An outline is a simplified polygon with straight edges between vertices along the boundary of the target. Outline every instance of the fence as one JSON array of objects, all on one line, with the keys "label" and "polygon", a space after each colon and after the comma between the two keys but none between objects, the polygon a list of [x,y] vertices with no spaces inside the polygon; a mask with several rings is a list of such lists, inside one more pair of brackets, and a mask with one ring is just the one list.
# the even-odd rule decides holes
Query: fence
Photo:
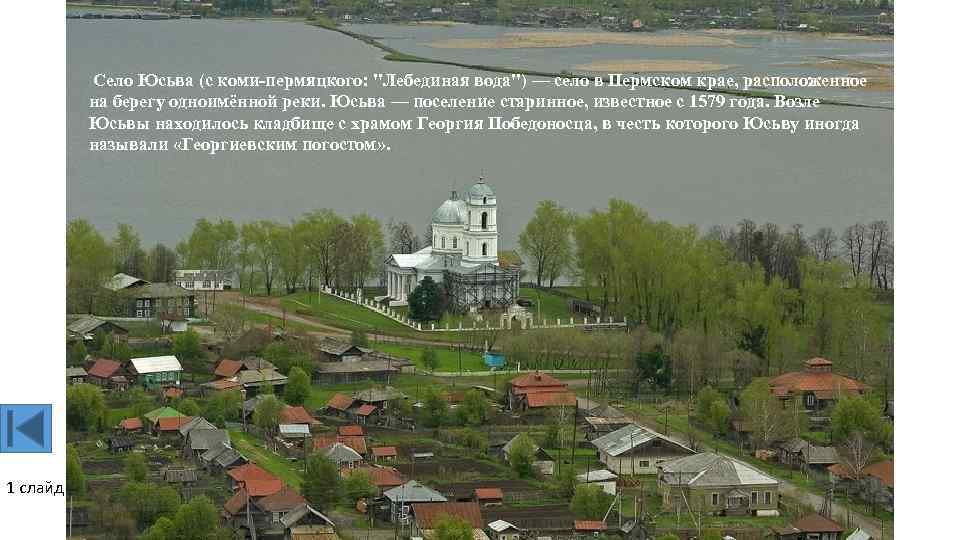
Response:
[{"label": "fence", "polygon": [[[348,293],[324,286],[320,289],[320,293],[329,295],[355,304],[380,314],[412,329],[422,332],[460,332],[498,330],[505,330],[511,328],[513,319],[506,315],[500,317],[499,322],[491,326],[490,321],[483,321],[482,326],[475,320],[469,325],[465,326],[461,320],[454,328],[448,323],[441,327],[434,323],[428,325],[413,320],[388,306],[384,306],[379,302],[364,297],[361,291],[354,293]],[[589,330],[598,329],[614,329],[627,328],[628,324],[626,316],[620,321],[615,321],[613,317],[588,317],[579,318],[570,317],[568,320],[556,317],[555,321],[542,318],[539,322],[531,316],[519,321],[521,329],[545,329],[580,328]]]}]

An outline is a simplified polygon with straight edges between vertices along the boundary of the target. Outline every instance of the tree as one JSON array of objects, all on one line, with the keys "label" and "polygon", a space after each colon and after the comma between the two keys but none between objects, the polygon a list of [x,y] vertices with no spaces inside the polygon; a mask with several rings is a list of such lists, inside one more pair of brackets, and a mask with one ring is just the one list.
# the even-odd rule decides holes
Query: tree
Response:
[{"label": "tree", "polygon": [[580,484],[575,487],[574,493],[570,507],[571,511],[577,519],[592,520],[598,520],[602,518],[606,512],[614,496],[605,493],[601,487],[597,485],[587,484]]},{"label": "tree", "polygon": [[892,436],[892,427],[883,415],[883,407],[878,401],[862,396],[842,396],[836,404],[831,415],[831,433],[833,441],[838,442],[845,441],[858,434],[862,434],[869,442],[879,445],[886,445]]},{"label": "tree", "polygon": [[191,328],[184,332],[174,335],[172,353],[179,359],[192,368],[191,371],[199,370],[198,361],[205,357],[205,353],[199,335],[196,331]]},{"label": "tree", "polygon": [[391,221],[388,225],[390,240],[390,248],[392,253],[403,254],[413,253],[420,249],[420,242],[412,226],[408,223],[403,221],[397,222]]},{"label": "tree", "polygon": [[572,263],[574,250],[571,234],[574,220],[571,214],[553,201],[540,201],[533,217],[527,224],[519,236],[518,241],[521,249],[534,264],[537,287],[542,286],[544,280],[547,279],[551,288],[554,283]]},{"label": "tree", "polygon": [[119,500],[123,505],[133,516],[141,527],[148,525],[161,517],[173,517],[180,503],[180,499],[176,490],[171,487],[142,482],[128,482],[119,493]]},{"label": "tree", "polygon": [[117,227],[117,232],[111,244],[114,261],[113,262],[115,272],[120,272],[139,277],[144,275],[146,264],[146,255],[140,246],[140,237],[129,224],[119,223]]},{"label": "tree", "polygon": [[708,427],[715,434],[722,434],[726,431],[731,412],[728,404],[721,394],[716,390],[709,386],[704,386],[697,395],[696,406],[696,417],[703,425]]},{"label": "tree", "polygon": [[75,342],[71,348],[69,357],[68,366],[74,367],[83,365],[87,356],[88,352],[83,340],[79,340]]},{"label": "tree", "polygon": [[177,244],[177,250],[185,267],[221,270],[230,270],[235,266],[237,257],[238,245],[240,234],[233,221],[221,219],[215,224],[204,218],[197,220],[189,238]]},{"label": "tree", "polygon": [[655,388],[665,389],[670,387],[672,378],[670,359],[662,346],[658,344],[648,351],[638,351],[635,356],[635,369],[638,381],[645,382]]},{"label": "tree", "polygon": [[172,537],[164,540],[225,540],[233,537],[232,532],[227,528],[221,528],[218,509],[208,497],[200,495],[193,498],[178,509],[173,519]]},{"label": "tree", "polygon": [[521,433],[513,442],[508,452],[508,462],[517,475],[521,477],[529,477],[533,475],[533,464],[536,454],[536,447],[530,437],[525,433]]},{"label": "tree", "polygon": [[489,406],[486,399],[480,391],[472,389],[466,392],[463,400],[456,409],[456,415],[458,420],[461,425],[480,425],[484,423],[489,419],[490,413]]},{"label": "tree", "polygon": [[362,498],[371,498],[377,495],[378,491],[377,487],[374,485],[368,472],[363,470],[355,470],[346,476],[342,482],[342,492],[346,495],[348,502],[353,503]]},{"label": "tree", "polygon": [[80,431],[95,431],[101,427],[106,409],[103,394],[100,389],[95,386],[86,383],[82,384],[69,386],[66,393],[66,407],[67,425],[72,429]]},{"label": "tree", "polygon": [[421,353],[421,360],[425,368],[434,373],[439,365],[439,357],[437,351],[431,347],[429,348],[425,348]]},{"label": "tree", "polygon": [[125,473],[129,482],[145,482],[148,471],[147,463],[144,454],[140,453],[130,452],[124,460]]},{"label": "tree", "polygon": [[146,279],[153,282],[163,282],[170,281],[173,274],[177,267],[177,256],[176,252],[161,243],[157,243],[147,254],[146,267]]},{"label": "tree", "polygon": [[471,540],[474,538],[472,525],[461,517],[445,514],[439,517],[434,525],[434,532],[433,536],[434,540]]},{"label": "tree", "polygon": [[225,303],[218,306],[211,318],[215,325],[215,331],[220,333],[225,341],[230,342],[240,335],[245,331],[247,324],[243,308],[234,304]]},{"label": "tree", "polygon": [[739,399],[740,409],[745,421],[752,431],[752,435],[755,445],[760,448],[767,448],[775,440],[785,437],[799,437],[805,429],[806,416],[796,399],[785,408],[779,399],[770,392],[769,379],[765,378],[755,378],[741,393]]},{"label": "tree", "polygon": [[440,389],[435,386],[431,386],[427,388],[423,401],[422,413],[424,417],[424,421],[427,426],[434,427],[438,427],[443,425],[447,422],[448,408],[448,403],[446,398]]},{"label": "tree", "polygon": [[205,401],[203,415],[207,420],[221,428],[224,427],[226,422],[236,422],[240,420],[242,404],[242,396],[239,390],[229,390],[214,393],[210,398]]},{"label": "tree", "polygon": [[324,455],[314,452],[307,457],[302,486],[302,493],[309,503],[318,509],[327,509],[336,503],[341,492],[340,486],[341,480],[336,464]]},{"label": "tree", "polygon": [[67,283],[67,312],[72,313],[94,313],[96,299],[103,294],[103,286],[113,273],[113,258],[111,248],[103,237],[89,222],[83,219],[70,221],[67,225],[66,243]]},{"label": "tree", "polygon": [[434,280],[430,276],[426,276],[414,290],[408,295],[409,315],[411,319],[419,321],[436,321],[440,319],[442,315],[442,311],[443,299],[440,288]]},{"label": "tree", "polygon": [[250,265],[258,271],[267,295],[271,295],[277,272],[277,267],[280,257],[281,245],[283,241],[283,228],[275,222],[267,220],[262,220],[244,224],[241,229],[241,250],[244,251]]},{"label": "tree", "polygon": [[253,417],[254,424],[264,431],[269,433],[275,431],[279,422],[281,413],[284,406],[281,401],[272,395],[269,395],[257,404],[254,410]]},{"label": "tree", "polygon": [[293,405],[301,405],[309,397],[311,389],[310,377],[304,370],[299,367],[293,367],[289,373],[288,379],[284,394],[285,401]]},{"label": "tree", "polygon": [[85,476],[77,450],[73,444],[67,445],[66,468],[66,489],[68,494],[76,496],[83,496],[86,492],[86,483]]},{"label": "tree", "polygon": [[358,329],[354,329],[351,333],[351,345],[358,347],[369,347],[369,340],[367,334],[362,330]]},{"label": "tree", "polygon": [[197,401],[191,398],[185,398],[180,400],[175,404],[175,408],[185,416],[197,416],[201,413],[201,408]]},{"label": "tree", "polygon": [[324,286],[333,286],[336,277],[339,272],[339,266],[342,262],[337,256],[337,248],[340,241],[338,233],[345,222],[342,218],[329,209],[315,211],[305,215],[302,220],[306,228],[305,246],[307,251],[307,257],[316,268],[317,273]]}]

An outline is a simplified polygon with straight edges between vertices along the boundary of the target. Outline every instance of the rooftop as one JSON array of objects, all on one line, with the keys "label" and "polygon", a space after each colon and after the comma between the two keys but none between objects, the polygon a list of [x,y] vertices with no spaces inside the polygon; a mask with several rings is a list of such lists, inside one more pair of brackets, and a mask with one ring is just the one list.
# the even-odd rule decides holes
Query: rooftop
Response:
[{"label": "rooftop", "polygon": [[120,363],[112,360],[100,358],[102,359],[97,359],[93,366],[88,370],[87,374],[94,377],[106,379],[112,377],[121,367]]},{"label": "rooftop", "polygon": [[511,380],[511,385],[515,388],[533,387],[554,386],[561,386],[565,388],[567,385],[558,379],[546,373],[542,373],[538,371],[524,374]]},{"label": "rooftop", "polygon": [[699,453],[663,463],[660,467],[662,474],[663,481],[669,484],[683,484],[693,487],[715,487],[770,485],[779,486],[779,481],[744,463],[724,455],[712,453]]},{"label": "rooftop", "polygon": [[409,502],[445,502],[447,499],[440,493],[422,484],[415,480],[410,480],[407,483],[384,492],[384,496],[390,500],[396,502],[400,501]]},{"label": "rooftop", "polygon": [[338,435],[345,436],[364,436],[363,428],[358,425],[346,425],[338,427]]},{"label": "rooftop", "polygon": [[352,398],[340,393],[335,393],[327,403],[327,407],[335,409],[345,413],[352,405],[354,400]]},{"label": "rooftop", "polygon": [[214,372],[214,375],[225,378],[234,376],[243,367],[243,363],[239,361],[226,358],[224,358],[217,366]]},{"label": "rooftop", "polygon": [[280,418],[282,424],[318,424],[319,422],[302,406],[288,406],[281,411]]},{"label": "rooftop", "polygon": [[562,392],[536,392],[526,394],[528,407],[533,408],[569,406],[576,406],[576,395],[572,392],[564,391]]},{"label": "rooftop", "polygon": [[501,500],[504,498],[504,494],[500,488],[475,488],[475,494],[478,500]]},{"label": "rooftop", "polygon": [[412,508],[418,527],[428,530],[433,529],[443,516],[450,516],[460,518],[468,522],[472,528],[480,528],[484,525],[479,504],[475,502],[428,502],[412,504]]},{"label": "rooftop", "polygon": [[592,440],[592,444],[600,451],[613,456],[618,456],[638,447],[643,446],[655,440],[663,441],[693,454],[693,450],[678,442],[648,428],[635,424],[631,424]]},{"label": "rooftop", "polygon": [[143,374],[158,373],[176,371],[182,371],[183,369],[178,359],[172,355],[166,355],[164,356],[148,357],[131,359],[131,363],[133,370],[138,374]]}]

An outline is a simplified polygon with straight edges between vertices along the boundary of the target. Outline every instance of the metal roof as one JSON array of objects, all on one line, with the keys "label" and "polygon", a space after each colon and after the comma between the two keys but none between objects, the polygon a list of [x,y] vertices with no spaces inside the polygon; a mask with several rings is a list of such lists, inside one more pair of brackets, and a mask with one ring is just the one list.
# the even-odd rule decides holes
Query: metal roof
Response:
[{"label": "metal roof", "polygon": [[500,533],[510,528],[519,530],[516,526],[511,523],[501,519],[488,523],[488,527],[495,532]]},{"label": "metal roof", "polygon": [[482,178],[470,188],[468,194],[470,198],[495,197],[494,191]]},{"label": "metal roof", "polygon": [[83,368],[79,367],[68,367],[66,370],[66,377],[70,378],[79,377],[85,377],[87,374]]},{"label": "metal roof", "polygon": [[405,484],[391,489],[384,492],[384,496],[393,502],[445,502],[448,500],[442,494],[422,484],[415,480],[411,480]]},{"label": "metal roof", "polygon": [[306,438],[310,436],[310,430],[308,425],[302,424],[280,424],[279,429],[280,435],[284,437],[299,438]]},{"label": "metal roof", "polygon": [[181,435],[186,436],[195,429],[206,430],[217,429],[217,427],[202,417],[198,416],[180,427],[179,431]]},{"label": "metal roof", "polygon": [[453,224],[451,225],[465,224],[467,220],[466,208],[466,204],[463,200],[448,199],[433,213],[432,223],[438,224]]},{"label": "metal roof", "polygon": [[684,445],[648,428],[635,424],[631,424],[593,440],[592,444],[601,452],[614,456],[618,456],[628,451],[658,439],[692,452],[694,451]]},{"label": "metal roof", "polygon": [[75,334],[83,335],[92,332],[101,326],[106,324],[110,324],[122,330],[126,330],[115,323],[90,315],[84,315],[74,321],[67,326],[67,330]]},{"label": "metal roof", "polygon": [[107,288],[114,291],[118,291],[139,283],[149,284],[148,281],[123,273],[117,273],[109,279],[105,286]]},{"label": "metal roof", "polygon": [[324,455],[338,464],[345,462],[351,462],[362,461],[362,456],[353,449],[346,445],[340,442],[336,442],[329,447],[324,451]]},{"label": "metal roof", "polygon": [[182,371],[183,369],[179,361],[175,356],[169,355],[162,356],[139,358],[132,359],[131,362],[137,374],[144,374],[175,371]]},{"label": "metal roof", "polygon": [[779,485],[779,481],[744,463],[724,455],[712,453],[701,453],[666,462],[660,466],[663,482],[669,484],[684,484],[694,487],[772,485]]},{"label": "metal roof", "polygon": [[615,480],[619,477],[609,470],[603,469],[594,470],[583,473],[576,476],[576,480],[583,482],[595,482]]},{"label": "metal roof", "polygon": [[205,451],[223,444],[230,441],[228,431],[220,429],[200,429],[190,433],[189,438],[191,450],[198,451]]}]

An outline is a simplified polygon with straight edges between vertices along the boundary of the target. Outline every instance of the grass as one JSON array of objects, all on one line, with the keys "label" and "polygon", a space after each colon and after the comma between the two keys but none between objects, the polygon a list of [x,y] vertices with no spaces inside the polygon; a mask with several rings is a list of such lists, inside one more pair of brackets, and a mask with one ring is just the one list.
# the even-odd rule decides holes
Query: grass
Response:
[{"label": "grass", "polygon": [[[448,372],[469,371],[486,371],[489,369],[484,365],[481,353],[464,350],[462,352],[450,347],[433,347],[437,354],[439,364],[435,371]],[[422,356],[427,347],[417,347],[387,344],[376,344],[375,348],[384,352],[397,356],[408,358],[420,369],[429,370],[423,363]]]},{"label": "grass", "polygon": [[296,489],[300,487],[302,480],[301,474],[289,460],[264,447],[261,441],[252,435],[236,430],[229,431],[232,444],[245,456],[261,467],[279,478],[287,485]]}]

